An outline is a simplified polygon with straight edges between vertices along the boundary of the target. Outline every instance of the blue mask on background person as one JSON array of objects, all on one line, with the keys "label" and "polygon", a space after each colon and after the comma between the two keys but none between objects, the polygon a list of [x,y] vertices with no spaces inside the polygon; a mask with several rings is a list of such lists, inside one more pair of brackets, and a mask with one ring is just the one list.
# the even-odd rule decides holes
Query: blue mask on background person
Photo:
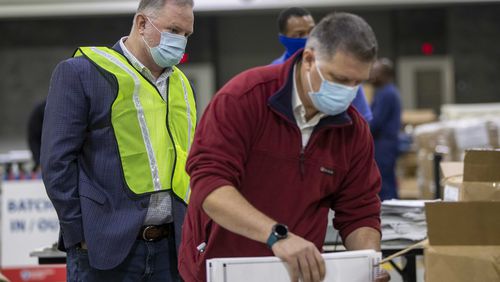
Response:
[{"label": "blue mask on background person", "polygon": [[153,24],[149,18],[147,18],[151,24],[161,35],[160,43],[155,47],[150,47],[144,38],[142,37],[144,41],[150,50],[151,55],[156,64],[161,67],[165,68],[169,68],[173,66],[178,64],[182,58],[184,54],[187,43],[187,38],[184,36],[171,33],[167,32],[162,32]]},{"label": "blue mask on background person", "polygon": [[279,40],[281,43],[286,49],[285,59],[287,59],[300,49],[305,47],[307,39],[308,38],[291,38],[280,34],[279,36]]},{"label": "blue mask on background person", "polygon": [[323,81],[318,92],[313,91],[310,75],[310,71],[308,71],[307,76],[310,89],[309,93],[308,93],[316,109],[325,114],[332,116],[337,115],[347,110],[350,104],[351,104],[355,97],[360,85],[351,87],[329,81],[324,78],[319,68],[317,63],[315,63],[318,73]]}]

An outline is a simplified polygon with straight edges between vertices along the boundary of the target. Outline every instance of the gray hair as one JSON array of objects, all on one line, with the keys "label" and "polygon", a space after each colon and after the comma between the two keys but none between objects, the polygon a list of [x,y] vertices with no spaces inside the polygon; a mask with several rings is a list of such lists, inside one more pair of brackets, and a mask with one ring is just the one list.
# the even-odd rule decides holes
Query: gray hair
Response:
[{"label": "gray hair", "polygon": [[347,13],[333,13],[322,19],[312,30],[305,48],[310,48],[317,51],[320,58],[325,59],[329,59],[335,55],[336,51],[342,51],[355,56],[358,59],[363,62],[371,62],[375,60],[377,56],[378,48],[376,37],[372,29],[364,19],[356,15]]},{"label": "gray hair", "polygon": [[154,15],[168,3],[172,3],[176,5],[181,6],[188,5],[192,7],[194,6],[194,1],[192,0],[141,0],[138,7],[137,12],[142,12],[149,13],[153,15]]}]

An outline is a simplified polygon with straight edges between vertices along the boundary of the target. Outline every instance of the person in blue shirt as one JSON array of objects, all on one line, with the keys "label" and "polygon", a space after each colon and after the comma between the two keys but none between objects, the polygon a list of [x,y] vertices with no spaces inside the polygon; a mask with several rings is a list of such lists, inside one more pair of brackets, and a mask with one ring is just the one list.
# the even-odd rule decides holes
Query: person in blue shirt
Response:
[{"label": "person in blue shirt", "polygon": [[288,8],[281,11],[278,17],[279,41],[285,47],[285,51],[282,56],[274,60],[271,64],[280,64],[284,62],[300,49],[304,48],[309,34],[315,25],[314,19],[307,9],[296,7]]},{"label": "person in blue shirt", "polygon": [[[292,7],[282,10],[280,13],[277,20],[279,33],[279,41],[285,48],[283,55],[273,61],[272,64],[279,64],[283,63],[295,53],[304,48],[309,34],[315,25],[314,19],[309,11],[303,8],[297,7]],[[353,100],[352,104],[364,118],[368,123],[372,118],[372,113],[364,94],[363,88],[359,86],[359,89],[354,100]]]},{"label": "person in blue shirt", "polygon": [[371,75],[371,80],[375,89],[374,98],[371,106],[373,117],[370,123],[370,128],[373,136],[375,147],[375,159],[379,168],[382,178],[382,188],[379,195],[382,200],[398,198],[398,190],[395,170],[396,162],[398,155],[398,136],[401,125],[401,107],[399,91],[394,83],[394,71],[392,62],[386,58],[381,58],[375,62]]}]

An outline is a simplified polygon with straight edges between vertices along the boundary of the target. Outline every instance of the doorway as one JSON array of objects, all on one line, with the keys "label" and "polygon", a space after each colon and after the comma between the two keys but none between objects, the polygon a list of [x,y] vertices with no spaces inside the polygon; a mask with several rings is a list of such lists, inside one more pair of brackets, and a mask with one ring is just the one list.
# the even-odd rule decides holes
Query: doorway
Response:
[{"label": "doorway", "polygon": [[454,90],[454,69],[451,57],[445,56],[434,56],[432,57],[420,56],[418,57],[403,57],[398,60],[397,69],[398,85],[401,91],[403,108],[408,109],[433,109],[438,115],[440,112],[441,105],[446,104],[454,103],[455,99]]}]

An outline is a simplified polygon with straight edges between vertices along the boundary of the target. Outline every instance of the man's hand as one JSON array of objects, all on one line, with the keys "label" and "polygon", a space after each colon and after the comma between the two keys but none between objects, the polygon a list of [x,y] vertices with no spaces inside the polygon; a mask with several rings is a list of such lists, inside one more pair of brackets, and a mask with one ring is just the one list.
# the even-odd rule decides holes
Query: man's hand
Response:
[{"label": "man's hand", "polygon": [[80,244],[80,248],[83,250],[87,250],[87,245],[85,241],[82,241]]},{"label": "man's hand", "polygon": [[390,281],[390,277],[389,273],[385,270],[381,270],[377,277],[376,278],[375,282],[386,282]]},{"label": "man's hand", "polygon": [[[372,249],[380,251],[380,243],[381,237],[380,233],[376,230],[368,227],[362,227],[355,230],[347,237],[345,245],[347,249],[351,251],[354,250]],[[388,272],[384,270],[381,270],[375,280],[375,282],[386,282],[390,280],[390,276]]]},{"label": "man's hand", "polygon": [[288,234],[288,238],[277,241],[272,247],[272,250],[275,255],[287,263],[292,282],[298,282],[300,277],[302,282],[318,282],[324,280],[326,269],[324,260],[320,253],[314,244],[304,239],[289,232]]}]

